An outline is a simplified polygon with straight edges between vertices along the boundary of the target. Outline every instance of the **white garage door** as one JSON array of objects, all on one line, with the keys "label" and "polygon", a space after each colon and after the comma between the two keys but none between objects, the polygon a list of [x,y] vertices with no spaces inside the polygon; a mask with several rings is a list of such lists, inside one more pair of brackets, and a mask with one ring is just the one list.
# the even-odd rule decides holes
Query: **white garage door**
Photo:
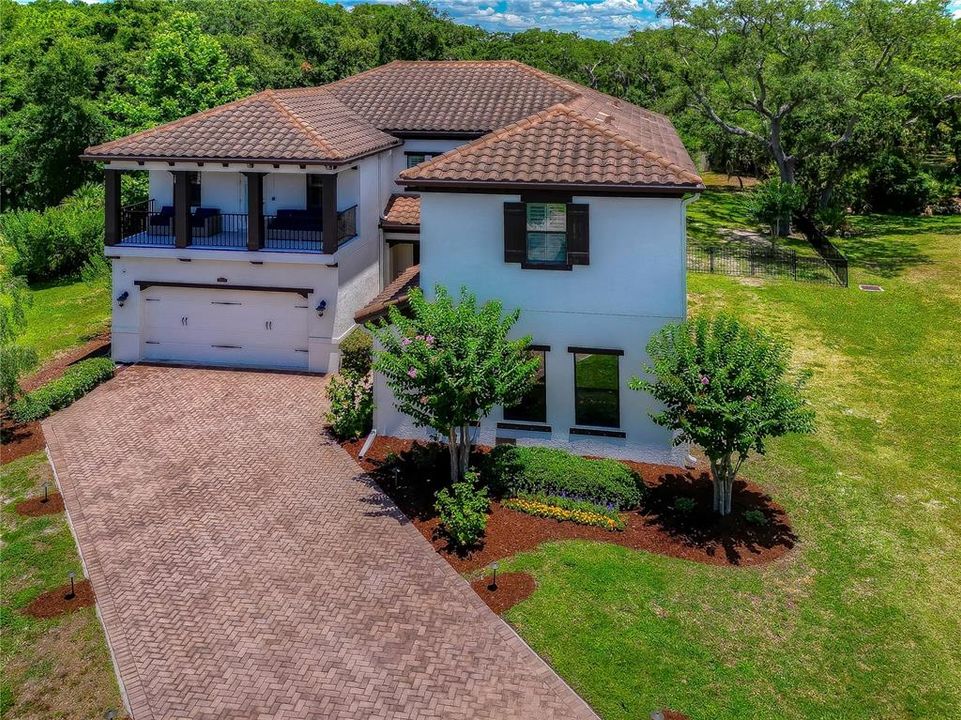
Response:
[{"label": "white garage door", "polygon": [[308,301],[299,293],[284,292],[151,286],[142,291],[144,356],[146,360],[253,367],[306,369],[308,365],[307,338]]}]

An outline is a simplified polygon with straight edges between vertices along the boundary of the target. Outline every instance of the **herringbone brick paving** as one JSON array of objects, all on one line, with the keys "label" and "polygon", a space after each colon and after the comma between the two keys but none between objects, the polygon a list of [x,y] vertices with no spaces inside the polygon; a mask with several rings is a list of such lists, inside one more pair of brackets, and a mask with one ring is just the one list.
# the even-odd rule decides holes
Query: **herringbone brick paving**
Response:
[{"label": "herringbone brick paving", "polygon": [[589,708],[471,591],[339,446],[323,437],[323,379],[312,376],[216,370],[135,366],[45,422],[43,427],[135,719],[212,718],[595,718]]}]

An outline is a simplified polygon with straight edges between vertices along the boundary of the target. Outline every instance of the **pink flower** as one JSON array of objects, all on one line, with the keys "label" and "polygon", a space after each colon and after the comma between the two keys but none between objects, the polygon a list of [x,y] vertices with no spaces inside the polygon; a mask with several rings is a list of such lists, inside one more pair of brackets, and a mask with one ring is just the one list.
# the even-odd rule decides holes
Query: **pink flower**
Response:
[{"label": "pink flower", "polygon": [[408,370],[407,374],[412,379],[417,377],[417,372],[416,368],[412,367]]},{"label": "pink flower", "polygon": [[425,339],[425,340],[428,345],[432,345],[433,344],[435,340],[434,336],[430,335],[427,335]]},{"label": "pink flower", "polygon": [[412,342],[410,338],[404,337],[401,342],[404,347],[405,347],[409,346]]},{"label": "pink flower", "polygon": [[424,405],[428,404],[428,397],[426,396],[421,396],[420,401],[421,404]]},{"label": "pink flower", "polygon": [[748,402],[752,402],[754,399],[753,395],[747,395],[744,399]]},{"label": "pink flower", "polygon": [[420,335],[417,335],[416,338],[418,340],[424,340],[424,336]]},{"label": "pink flower", "polygon": [[709,380],[708,376],[704,375],[703,374],[700,378],[701,386],[705,386],[709,384]]}]

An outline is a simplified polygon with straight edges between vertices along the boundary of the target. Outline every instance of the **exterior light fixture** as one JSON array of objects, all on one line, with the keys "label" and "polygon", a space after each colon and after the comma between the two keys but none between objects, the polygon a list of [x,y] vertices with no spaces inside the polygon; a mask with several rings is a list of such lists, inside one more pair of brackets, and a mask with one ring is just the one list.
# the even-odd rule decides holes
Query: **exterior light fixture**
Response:
[{"label": "exterior light fixture", "polygon": [[117,302],[119,307],[123,307],[126,301],[129,297],[129,291],[123,291],[117,298]]},{"label": "exterior light fixture", "polygon": [[43,498],[41,501],[42,503],[46,503],[49,501],[48,492],[48,483],[45,482],[43,485]]},{"label": "exterior light fixture", "polygon": [[497,591],[497,571],[499,566],[497,562],[494,562],[491,567],[493,572],[492,581],[488,588],[489,590],[493,591]]},{"label": "exterior light fixture", "polygon": [[105,720],[116,720],[117,716],[117,711],[114,709],[108,709],[104,715]]},{"label": "exterior light fixture", "polygon": [[317,306],[316,309],[318,317],[323,317],[327,307],[327,300],[321,300]]},{"label": "exterior light fixture", "polygon": [[70,580],[70,589],[69,593],[64,596],[64,599],[71,600],[75,598],[75,573],[71,571],[67,574]]}]

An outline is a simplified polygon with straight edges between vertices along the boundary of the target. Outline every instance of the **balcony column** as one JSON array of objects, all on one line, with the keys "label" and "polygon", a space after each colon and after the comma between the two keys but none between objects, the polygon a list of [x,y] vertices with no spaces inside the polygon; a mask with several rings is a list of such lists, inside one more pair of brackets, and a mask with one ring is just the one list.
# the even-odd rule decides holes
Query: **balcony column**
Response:
[{"label": "balcony column", "polygon": [[174,181],[173,205],[174,209],[174,228],[175,246],[179,248],[186,248],[190,243],[191,239],[188,171],[171,171]]},{"label": "balcony column", "polygon": [[322,176],[322,231],[323,253],[332,254],[336,252],[338,245],[337,192],[337,174],[326,174]]},{"label": "balcony column", "polygon": [[253,251],[262,249],[264,245],[264,222],[263,199],[263,180],[265,173],[253,172],[244,172],[247,182],[247,249]]},{"label": "balcony column", "polygon": [[105,202],[105,245],[112,246],[119,244],[122,240],[121,195],[121,171],[113,169],[104,169]]}]

